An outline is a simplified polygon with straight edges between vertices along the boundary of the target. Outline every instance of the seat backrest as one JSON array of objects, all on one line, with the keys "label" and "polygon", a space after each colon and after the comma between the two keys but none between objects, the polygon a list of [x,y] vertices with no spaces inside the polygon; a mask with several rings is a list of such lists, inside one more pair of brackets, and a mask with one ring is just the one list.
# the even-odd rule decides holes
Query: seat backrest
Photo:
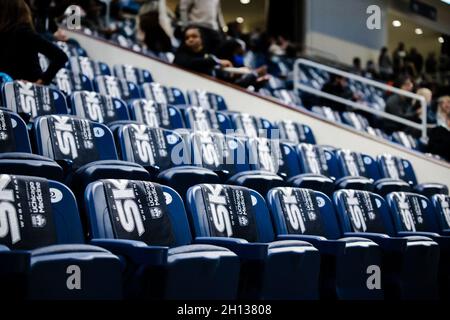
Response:
[{"label": "seat backrest", "polygon": [[82,229],[75,199],[71,191],[61,183],[41,178],[25,176],[18,176],[2,174],[0,178],[0,205],[2,209],[0,213],[1,228],[0,237],[0,245],[4,245],[13,250],[30,250],[45,246],[59,244],[72,244],[84,242]]},{"label": "seat backrest", "polygon": [[[12,82],[13,80],[8,74],[1,72],[0,73],[0,90],[3,85],[3,84],[8,82]],[[1,97],[0,100],[1,102]]]},{"label": "seat backrest", "polygon": [[13,152],[18,152],[31,153],[31,147],[27,129],[25,122],[16,114],[9,111],[0,109],[0,153]]},{"label": "seat backrest", "polygon": [[371,192],[354,190],[339,190],[334,193],[333,199],[342,230],[345,232],[365,232],[387,234],[391,236],[395,235],[392,219],[387,205],[384,199],[380,196]]},{"label": "seat backrest", "polygon": [[346,124],[358,130],[363,131],[369,126],[369,124],[368,119],[363,116],[354,112],[343,112],[342,114],[342,118],[345,124]]},{"label": "seat backrest", "polygon": [[272,130],[274,127],[269,120],[244,113],[236,113],[231,116],[232,121],[237,134],[245,136],[249,138],[254,138],[261,137],[272,138]]},{"label": "seat backrest", "polygon": [[125,100],[140,99],[140,94],[138,86],[134,83],[121,79],[117,78],[113,76],[96,76],[94,80],[94,87],[99,94],[108,95]]},{"label": "seat backrest", "polygon": [[3,100],[7,109],[20,115],[26,119],[24,120],[33,119],[41,115],[60,114],[67,114],[68,112],[66,100],[62,92],[47,86],[37,85],[30,82],[15,81],[4,84],[2,92],[3,96]]},{"label": "seat backrest", "polygon": [[410,161],[388,154],[378,156],[377,161],[380,174],[384,178],[398,179],[403,180],[414,186],[417,182],[416,176],[414,170]]},{"label": "seat backrest", "polygon": [[95,239],[115,239],[132,240],[144,242],[148,245],[156,245],[173,247],[190,244],[192,240],[188,222],[183,203],[179,195],[171,188],[147,181],[117,180],[108,179],[90,183],[86,189],[85,196],[85,205],[91,231],[91,237]]},{"label": "seat backrest", "polygon": [[153,100],[137,99],[130,102],[129,105],[130,114],[132,119],[140,123],[151,127],[169,129],[176,129],[184,127],[183,117],[181,112],[174,106],[156,102]]},{"label": "seat backrest", "polygon": [[439,222],[440,230],[447,233],[448,234],[450,234],[450,196],[446,195],[434,195],[432,198],[432,203],[435,210],[435,213]]},{"label": "seat backrest", "polygon": [[405,231],[410,232],[440,232],[439,225],[431,203],[426,197],[417,194],[404,192],[394,192],[387,195],[386,198],[387,203],[390,208],[393,218],[395,228],[397,232]]},{"label": "seat backrest", "polygon": [[417,139],[410,135],[402,131],[397,131],[399,132],[394,132],[391,137],[393,141],[407,148],[412,149],[418,149],[419,147],[419,143]]},{"label": "seat backrest", "polygon": [[154,170],[161,171],[177,165],[182,165],[190,162],[188,157],[189,153],[185,153],[188,149],[182,137],[177,133],[173,131],[159,128],[153,128],[143,125],[129,124],[123,126],[118,130],[119,152],[122,159],[126,161],[137,163],[147,168],[153,168]]},{"label": "seat backrest", "polygon": [[153,80],[152,76],[150,72],[146,70],[134,67],[131,65],[124,64],[126,65],[115,65],[113,69],[114,71],[114,75],[119,78],[125,80],[129,82],[135,83],[139,85],[145,83],[153,82]]},{"label": "seat backrest", "polygon": [[201,107],[205,109],[220,110],[227,110],[227,106],[225,101],[223,97],[219,95],[201,90],[187,90],[187,96],[189,104],[193,106]]},{"label": "seat backrest", "polygon": [[300,169],[302,173],[314,174],[323,175],[331,178],[335,178],[339,177],[339,170],[337,164],[336,158],[333,151],[321,146],[314,145],[302,143],[297,146],[296,149],[299,160],[300,165]]},{"label": "seat backrest", "polygon": [[300,174],[299,162],[294,147],[288,144],[280,142],[280,140],[275,140],[263,138],[258,138],[254,139],[248,139],[247,144],[249,158],[249,162],[253,170],[261,170],[277,174],[285,178],[294,176]]},{"label": "seat backrest", "polygon": [[274,234],[270,216],[264,198],[257,192],[244,187],[225,185],[221,185],[201,184],[190,188],[187,193],[187,205],[193,228],[194,237],[228,237],[244,239],[250,242],[270,242],[274,240]]},{"label": "seat backrest", "polygon": [[72,116],[44,116],[37,118],[34,127],[37,150],[38,154],[48,157],[57,161],[61,161],[68,165],[73,169],[78,168],[88,163],[99,160],[118,160],[112,133],[105,125]]},{"label": "seat backrest", "polygon": [[91,91],[93,90],[91,81],[84,75],[77,73],[75,73],[70,70],[64,68],[59,70],[54,79],[54,82],[57,86],[60,91],[67,95],[71,94],[75,91],[80,91],[82,90]]},{"label": "seat backrest", "polygon": [[279,235],[288,235],[290,234],[323,236],[329,239],[337,239],[341,236],[339,226],[332,202],[325,194],[308,189],[292,188],[277,188],[270,190],[267,196],[267,203],[270,209],[276,232]]},{"label": "seat backrest", "polygon": [[342,178],[348,176],[358,177],[356,176],[370,178],[376,181],[381,178],[380,177],[377,164],[373,158],[368,155],[357,152],[352,151],[345,149],[340,149],[335,152],[337,160],[340,170]]},{"label": "seat backrest", "polygon": [[78,45],[73,43],[74,42],[57,41],[55,44],[62,50],[65,52],[68,57],[87,57],[87,52],[82,48]]},{"label": "seat backrest", "polygon": [[341,123],[343,122],[339,112],[335,111],[329,107],[312,106],[312,111],[323,116],[326,119],[333,122],[337,123]]},{"label": "seat backrest", "polygon": [[283,89],[279,89],[281,90],[275,90],[273,93],[274,96],[284,103],[293,106],[303,106],[303,104],[301,99],[294,91]]},{"label": "seat backrest", "polygon": [[297,144],[304,143],[312,144],[316,144],[316,140],[314,134],[312,130],[309,126],[288,120],[284,120],[276,123],[277,127],[279,128],[280,134],[280,139],[285,140],[291,143]]},{"label": "seat backrest", "polygon": [[114,121],[125,120],[129,120],[128,109],[126,104],[122,99],[100,94],[95,92],[87,91],[79,91],[73,93],[70,98],[72,110],[73,114],[81,118],[87,119],[95,122],[108,124]]},{"label": "seat backrest", "polygon": [[104,63],[100,62],[93,61],[86,57],[69,57],[69,66],[71,70],[75,73],[82,74],[86,76],[92,81],[94,80],[96,76],[111,75],[110,71],[109,66]]},{"label": "seat backrest", "polygon": [[187,127],[195,131],[219,131],[226,135],[227,131],[232,129],[231,119],[224,113],[215,111],[211,109],[206,109],[202,107],[190,107],[185,110],[185,114],[186,122]]},{"label": "seat backrest", "polygon": [[217,172],[221,172],[227,176],[231,176],[239,172],[245,171],[250,169],[245,144],[240,140],[235,137],[223,135],[219,133],[215,133],[204,131],[192,132],[190,138],[192,153],[192,160],[194,164],[211,170]]},{"label": "seat backrest", "polygon": [[186,101],[184,96],[180,89],[167,87],[155,82],[151,83],[145,83],[141,85],[141,92],[142,98],[154,101],[158,103],[174,105],[185,105]]}]

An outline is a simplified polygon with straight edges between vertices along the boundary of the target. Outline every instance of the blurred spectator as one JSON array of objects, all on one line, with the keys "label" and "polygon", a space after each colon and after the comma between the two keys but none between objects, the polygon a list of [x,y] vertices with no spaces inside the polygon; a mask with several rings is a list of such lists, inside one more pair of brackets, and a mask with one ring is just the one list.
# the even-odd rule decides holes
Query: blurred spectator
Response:
[{"label": "blurred spectator", "polygon": [[436,154],[442,157],[448,161],[450,161],[450,96],[442,96],[438,101],[437,122],[437,126],[429,131],[429,139],[427,151],[431,153]]},{"label": "blurred spectator", "polygon": [[450,117],[450,96],[443,96],[438,99],[438,106],[436,116],[436,123],[438,126],[442,126],[450,130],[450,121],[449,123]]},{"label": "blurred spectator", "polygon": [[174,40],[173,31],[167,11],[166,0],[142,0],[138,2],[143,2],[138,14],[138,28],[142,35],[143,41],[148,49],[156,53],[172,51],[172,44]]},{"label": "blurred spectator", "polygon": [[256,89],[260,89],[269,78],[267,74],[267,66],[263,65],[255,69],[248,68],[244,62],[244,57],[246,52],[245,47],[246,49],[245,43],[239,39],[227,39],[218,50],[218,57],[221,59],[227,60],[232,62],[234,68],[238,68],[235,73],[218,71],[217,76],[223,80],[227,81],[246,88],[252,86]]},{"label": "blurred spectator", "polygon": [[[0,42],[2,45],[0,48],[0,70],[8,74],[14,79],[30,81],[40,84],[49,84],[59,70],[64,66],[68,59],[65,53],[52,43],[36,33],[32,20],[31,11],[29,7],[24,0],[2,0],[0,3]],[[38,53],[44,54],[49,61],[49,66],[45,72],[42,71],[39,62]]]},{"label": "blurred spectator", "polygon": [[280,36],[276,37],[272,37],[269,39],[270,43],[268,50],[270,55],[282,56],[286,55],[287,50],[289,45],[289,41],[287,41],[284,37]]},{"label": "blurred spectator", "polygon": [[366,67],[365,76],[374,79],[378,79],[379,77],[379,76],[377,72],[375,64],[373,61],[374,60],[368,60],[366,64]]},{"label": "blurred spectator", "polygon": [[224,38],[223,35],[223,30],[226,25],[225,24],[222,12],[220,0],[180,0],[179,7],[179,11],[181,26],[184,28],[189,25],[193,25],[198,27],[201,29],[204,36],[204,45],[208,52],[215,52]]},{"label": "blurred spectator", "polygon": [[[386,104],[385,112],[386,112],[399,117],[410,120],[417,121],[417,109],[413,105],[411,99],[405,97],[405,96],[394,94],[387,99]],[[409,92],[413,92],[414,84],[409,76],[400,76],[396,83],[396,87]],[[386,120],[384,125],[385,129],[389,134],[395,131],[400,131],[404,128],[402,125],[396,122]]]},{"label": "blurred spectator", "polygon": [[363,76],[364,76],[364,72],[362,68],[361,59],[358,57],[354,57],[353,59],[352,68],[351,72],[358,75]]},{"label": "blurred spectator", "polygon": [[425,70],[427,74],[431,75],[435,75],[437,71],[437,63],[436,57],[434,52],[430,52],[428,55],[428,56],[425,63]]},{"label": "blurred spectator", "polygon": [[408,58],[408,60],[412,62],[415,68],[417,75],[419,75],[422,73],[424,60],[422,55],[418,52],[416,48],[411,48]]},{"label": "blurred spectator", "polygon": [[393,70],[393,66],[392,61],[389,55],[388,49],[384,46],[381,50],[378,60],[378,61],[380,76],[382,80],[386,81],[392,78]]},{"label": "blurred spectator", "polygon": [[180,66],[193,71],[206,74],[211,76],[214,75],[215,67],[220,68],[231,67],[234,65],[228,60],[220,60],[206,50],[203,38],[202,30],[194,25],[185,29],[184,34],[184,40],[176,52],[174,63]]},{"label": "blurred spectator", "polygon": [[405,61],[406,55],[405,46],[403,42],[399,42],[397,49],[394,51],[393,56],[393,71],[395,75],[399,75],[404,69],[405,65]]},{"label": "blurred spectator", "polygon": [[[358,100],[358,97],[355,96],[349,87],[346,78],[335,74],[330,74],[330,80],[323,86],[322,91],[327,93],[333,95],[346,99],[351,100]],[[322,104],[328,106],[337,111],[346,111],[346,105],[327,99],[322,99]]]}]

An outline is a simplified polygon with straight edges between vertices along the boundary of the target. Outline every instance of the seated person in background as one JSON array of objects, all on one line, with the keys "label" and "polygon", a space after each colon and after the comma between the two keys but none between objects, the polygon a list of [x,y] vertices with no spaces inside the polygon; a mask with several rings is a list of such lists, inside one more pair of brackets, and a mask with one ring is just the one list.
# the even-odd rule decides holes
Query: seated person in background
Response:
[{"label": "seated person in background", "polygon": [[234,65],[228,60],[220,60],[213,55],[206,51],[203,42],[203,36],[201,31],[198,27],[192,26],[185,29],[183,38],[184,40],[176,52],[175,57],[174,64],[193,71],[213,76],[216,68],[222,68],[231,67]]},{"label": "seated person in background", "polygon": [[443,96],[438,99],[438,106],[436,116],[436,125],[444,127],[450,130],[450,125],[449,121],[450,115],[450,96]]},{"label": "seated person in background", "polygon": [[[418,112],[410,99],[400,95],[394,94],[387,99],[386,104],[385,112],[389,113],[396,116],[406,119],[414,121],[418,121]],[[414,85],[410,77],[408,76],[401,76],[397,81],[395,86],[403,90],[411,92],[413,91]],[[385,132],[390,133],[403,130],[404,126],[396,122],[386,120],[384,124]]]},{"label": "seated person in background", "polygon": [[233,73],[226,70],[217,72],[217,77],[228,82],[247,88],[247,87],[252,86],[256,89],[258,89],[264,85],[269,79],[269,75],[267,75],[267,66],[262,66],[253,70],[247,67],[244,62],[245,50],[246,45],[242,40],[230,38],[224,42],[218,50],[218,57],[232,62],[233,66],[235,69],[236,73]]},{"label": "seated person in background", "polygon": [[[328,82],[323,85],[322,90],[324,92],[336,96],[349,100],[358,101],[359,99],[351,90],[348,85],[347,80],[343,77],[339,75],[334,74],[330,74],[330,78]],[[328,106],[336,111],[342,112],[346,110],[346,105],[324,98],[322,98],[322,105]]]},{"label": "seated person in background", "polygon": [[[0,3],[0,70],[10,75],[13,79],[24,80],[41,84],[49,84],[59,70],[64,66],[68,59],[65,53],[55,45],[45,39],[34,31],[34,28],[30,9],[24,0],[2,0]],[[49,61],[49,68],[44,72],[42,71],[39,63],[38,52],[47,57]]]},{"label": "seated person in background", "polygon": [[443,96],[438,101],[437,124],[435,128],[429,130],[429,138],[428,147],[427,151],[431,153],[439,155],[445,159],[450,162],[450,96]]}]

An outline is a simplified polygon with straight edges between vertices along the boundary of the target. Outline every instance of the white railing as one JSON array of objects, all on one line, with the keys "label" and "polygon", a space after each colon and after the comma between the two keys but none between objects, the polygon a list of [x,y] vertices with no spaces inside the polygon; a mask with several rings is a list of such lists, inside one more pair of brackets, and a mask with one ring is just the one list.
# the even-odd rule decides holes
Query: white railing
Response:
[{"label": "white railing", "polygon": [[[363,77],[318,63],[301,58],[295,61],[294,68],[294,90],[299,90],[305,92],[334,101],[348,106],[352,108],[361,110],[375,115],[379,117],[387,119],[421,131],[421,137],[424,142],[428,140],[427,133],[427,104],[425,98],[422,96],[397,88]],[[303,65],[315,68],[350,79],[375,87],[383,91],[394,93],[420,102],[421,106],[422,122],[418,123],[414,122],[368,106],[362,103],[349,100],[330,94],[324,92],[320,90],[304,84],[300,82],[300,65]]]}]

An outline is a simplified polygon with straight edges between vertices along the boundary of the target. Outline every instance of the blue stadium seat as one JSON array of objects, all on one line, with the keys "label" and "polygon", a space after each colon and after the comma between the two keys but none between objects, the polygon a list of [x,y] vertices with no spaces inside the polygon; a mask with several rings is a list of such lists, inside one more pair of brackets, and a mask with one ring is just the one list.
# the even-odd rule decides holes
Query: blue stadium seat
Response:
[{"label": "blue stadium seat", "polygon": [[227,110],[227,106],[225,101],[223,97],[219,95],[201,90],[188,90],[187,93],[188,102],[191,106],[200,107],[206,109],[210,109],[218,111],[223,110]]},{"label": "blue stadium seat", "polygon": [[189,107],[184,111],[185,115],[186,123],[187,128],[189,128],[195,131],[212,131],[221,132],[224,134],[228,133],[233,129],[231,121],[227,114],[213,110],[214,109],[208,109],[201,107]]},{"label": "blue stadium seat", "polygon": [[40,177],[57,181],[63,181],[64,176],[62,167],[53,160],[42,156],[29,153],[17,152],[7,152],[3,153],[0,153],[0,172],[6,174],[31,176]]},{"label": "blue stadium seat", "polygon": [[313,112],[318,114],[320,115],[324,118],[335,123],[343,123],[343,121],[339,112],[335,111],[329,107],[323,106],[322,107],[318,106],[313,106],[312,109]]},{"label": "blue stadium seat", "polygon": [[[230,115],[235,129],[236,130],[236,134],[244,136],[248,138],[256,138],[260,137],[267,138],[272,138],[272,135],[277,133],[279,133],[272,129],[276,129],[269,120],[244,113],[235,113]],[[273,138],[280,138],[274,136]]]},{"label": "blue stadium seat", "polygon": [[400,131],[392,133],[391,137],[392,141],[393,141],[409,149],[418,150],[420,150],[420,144],[418,140],[412,136],[402,131]]},{"label": "blue stadium seat", "polygon": [[174,131],[157,128],[152,128],[144,125],[129,124],[121,126],[117,130],[117,139],[119,142],[120,155],[123,160],[137,163],[145,167],[154,179],[165,185],[172,187],[183,197],[185,197],[187,189],[195,184],[204,183],[220,183],[220,179],[218,175],[212,171],[192,164],[189,142],[184,140],[182,136]]},{"label": "blue stadium seat", "polygon": [[343,122],[348,125],[360,131],[366,131],[366,128],[369,127],[369,121],[363,116],[357,113],[353,112],[343,112],[341,115]]},{"label": "blue stadium seat", "polygon": [[103,95],[95,92],[83,91],[73,93],[70,97],[70,103],[73,115],[96,122],[108,124],[115,121],[124,120],[128,120],[130,119],[127,106],[125,102],[119,98]]},{"label": "blue stadium seat", "polygon": [[273,140],[262,138],[254,138],[248,139],[246,144],[249,157],[249,162],[251,170],[240,172],[231,177],[227,182],[231,184],[243,186],[254,190],[265,196],[270,189],[287,185],[283,178],[287,178],[299,174],[298,160],[292,147],[280,142],[279,140]]},{"label": "blue stadium seat", "polygon": [[437,183],[424,183],[418,184],[417,181],[413,166],[410,161],[387,154],[385,154],[378,157],[377,160],[379,169],[382,179],[381,179],[375,183],[375,190],[382,195],[386,195],[391,192],[400,191],[408,191],[402,187],[406,182],[411,187],[413,187],[416,192],[429,197],[435,194],[449,194],[448,186]]},{"label": "blue stadium seat", "polygon": [[134,83],[132,83],[122,79],[119,79],[113,76],[96,76],[93,83],[95,90],[101,94],[105,95],[109,95],[116,98],[120,98],[127,101],[127,100],[138,99],[140,98],[140,94],[138,86]]},{"label": "blue stadium seat", "polygon": [[144,83],[141,87],[141,96],[145,99],[154,101],[158,103],[179,106],[184,106],[187,104],[183,93],[179,89],[167,87],[155,82],[150,83]]},{"label": "blue stadium seat", "polygon": [[76,203],[71,191],[61,183],[41,178],[25,176],[15,176],[3,174],[0,177],[1,192],[2,220],[7,221],[7,225],[2,225],[2,233],[0,237],[0,244],[3,248],[0,252],[0,294],[3,298],[54,299],[119,299],[122,295],[121,263],[118,257],[99,247],[84,244],[83,234]]},{"label": "blue stadium seat", "polygon": [[392,217],[384,199],[380,196],[366,191],[346,190],[341,190],[334,193],[334,201],[344,236],[353,237],[361,237],[369,239],[377,243],[383,251],[383,263],[381,267],[383,287],[385,291],[385,297],[389,299],[433,299],[437,297],[437,282],[439,255],[439,245],[428,237],[418,236],[397,237]]},{"label": "blue stadium seat", "polygon": [[440,230],[439,233],[446,236],[450,236],[450,197],[447,195],[435,195],[431,197],[439,225]]},{"label": "blue stadium seat", "polygon": [[169,129],[174,129],[183,128],[184,126],[183,116],[180,110],[173,106],[162,103],[158,103],[152,100],[141,99],[137,99],[129,102],[129,111],[132,119],[141,124],[144,124],[150,127]]},{"label": "blue stadium seat", "polygon": [[175,299],[199,299],[206,300],[217,299],[226,300],[236,298],[239,275],[239,258],[229,250],[217,246],[193,244],[188,222],[181,198],[173,189],[150,182],[125,180],[100,180],[89,185],[85,194],[85,203],[90,223],[92,243],[110,250],[121,257],[126,265],[125,276],[125,292],[128,297]]},{"label": "blue stadium seat", "polygon": [[[450,235],[440,235],[442,231],[440,224],[441,214],[435,211],[430,200],[424,196],[418,194],[401,192],[395,192],[387,195],[386,200],[392,212],[395,229],[398,236],[422,236],[430,238],[434,241],[439,244],[440,251],[439,268],[439,284],[441,288],[441,297],[450,297]],[[445,196],[441,195],[437,199],[445,199]],[[445,202],[440,202],[441,205]]]},{"label": "blue stadium seat", "polygon": [[114,75],[119,78],[140,85],[144,83],[149,83],[154,81],[150,72],[146,70],[134,67],[131,65],[115,65],[113,69],[114,71]]},{"label": "blue stadium seat", "polygon": [[[4,84],[8,82],[12,82],[13,80],[8,74],[1,72],[0,73],[0,91],[3,85]],[[1,98],[0,100],[1,102]]]},{"label": "blue stadium seat", "polygon": [[108,65],[101,62],[97,62],[93,61],[86,57],[69,57],[69,66],[71,70],[75,73],[82,74],[88,77],[92,82],[96,76],[111,75],[111,73]]},{"label": "blue stadium seat", "polygon": [[296,107],[302,107],[303,105],[301,98],[294,92],[296,91],[282,89],[273,91],[273,95],[283,103]]},{"label": "blue stadium seat", "polygon": [[297,146],[296,149],[299,160],[300,170],[301,174],[290,179],[288,181],[293,187],[311,189],[322,192],[331,197],[335,188],[334,183],[339,176],[339,170],[334,152],[325,147],[302,143]]},{"label": "blue stadium seat", "polygon": [[67,42],[61,41],[57,41],[56,44],[59,48],[65,52],[68,57],[87,57],[87,52],[81,47],[77,44],[73,42],[65,41]]},{"label": "blue stadium seat", "polygon": [[71,116],[45,116],[37,119],[34,128],[37,149],[37,153],[53,159],[63,167],[65,175],[65,183],[71,187],[77,198],[80,201],[85,188],[89,183],[98,179],[113,178],[123,179],[127,178],[132,179],[149,180],[150,176],[146,170],[140,166],[129,162],[119,161],[112,133],[105,125],[87,120]]},{"label": "blue stadium seat", "polygon": [[68,114],[66,100],[63,94],[58,90],[45,86],[38,85],[28,82],[15,81],[7,83],[3,86],[2,93],[4,103],[6,108],[11,111],[19,114],[26,122],[39,116],[54,114]]},{"label": "blue stadium seat", "polygon": [[276,123],[276,125],[279,129],[280,133],[280,139],[281,139],[294,144],[306,143],[311,144],[316,144],[316,140],[314,134],[312,130],[309,126],[288,120],[284,120]]},{"label": "blue stadium seat", "polygon": [[21,117],[14,113],[9,111],[0,109],[0,153],[15,152],[31,153],[31,147],[26,124]]},{"label": "blue stadium seat", "polygon": [[341,175],[335,184],[338,189],[353,189],[370,191],[374,191],[373,182],[380,179],[378,168],[376,161],[371,157],[369,155],[351,151],[346,149],[335,150],[338,165],[340,169]]},{"label": "blue stadium seat", "polygon": [[250,170],[250,167],[248,162],[246,146],[241,140],[234,137],[206,131],[201,131],[190,133],[189,139],[192,151],[192,160],[194,164],[213,171],[218,174],[222,182],[226,182],[231,177],[239,172]]},{"label": "blue stadium seat", "polygon": [[239,299],[265,299],[269,300],[280,299],[290,300],[303,299],[317,299],[319,295],[318,288],[320,257],[317,249],[307,242],[301,241],[276,241],[270,216],[263,198],[257,192],[243,187],[220,185],[203,184],[191,188],[188,192],[187,200],[194,236],[196,243],[217,245],[225,247],[236,253],[241,259]]},{"label": "blue stadium seat", "polygon": [[336,214],[331,201],[325,194],[308,189],[288,188],[278,188],[268,191],[267,202],[271,211],[277,237],[280,240],[298,240],[310,242],[321,252],[321,298],[344,299],[356,300],[383,299],[383,289],[374,290],[367,287],[367,270],[372,266],[381,266],[381,252],[379,247],[373,242],[367,239],[354,237],[350,238],[343,238],[341,233]]},{"label": "blue stadium seat", "polygon": [[93,89],[92,84],[88,77],[85,76],[85,75],[74,73],[70,70],[64,68],[59,70],[55,77],[53,81],[61,92],[63,92],[67,96],[71,94],[76,91],[83,91],[81,90],[92,91]]}]

